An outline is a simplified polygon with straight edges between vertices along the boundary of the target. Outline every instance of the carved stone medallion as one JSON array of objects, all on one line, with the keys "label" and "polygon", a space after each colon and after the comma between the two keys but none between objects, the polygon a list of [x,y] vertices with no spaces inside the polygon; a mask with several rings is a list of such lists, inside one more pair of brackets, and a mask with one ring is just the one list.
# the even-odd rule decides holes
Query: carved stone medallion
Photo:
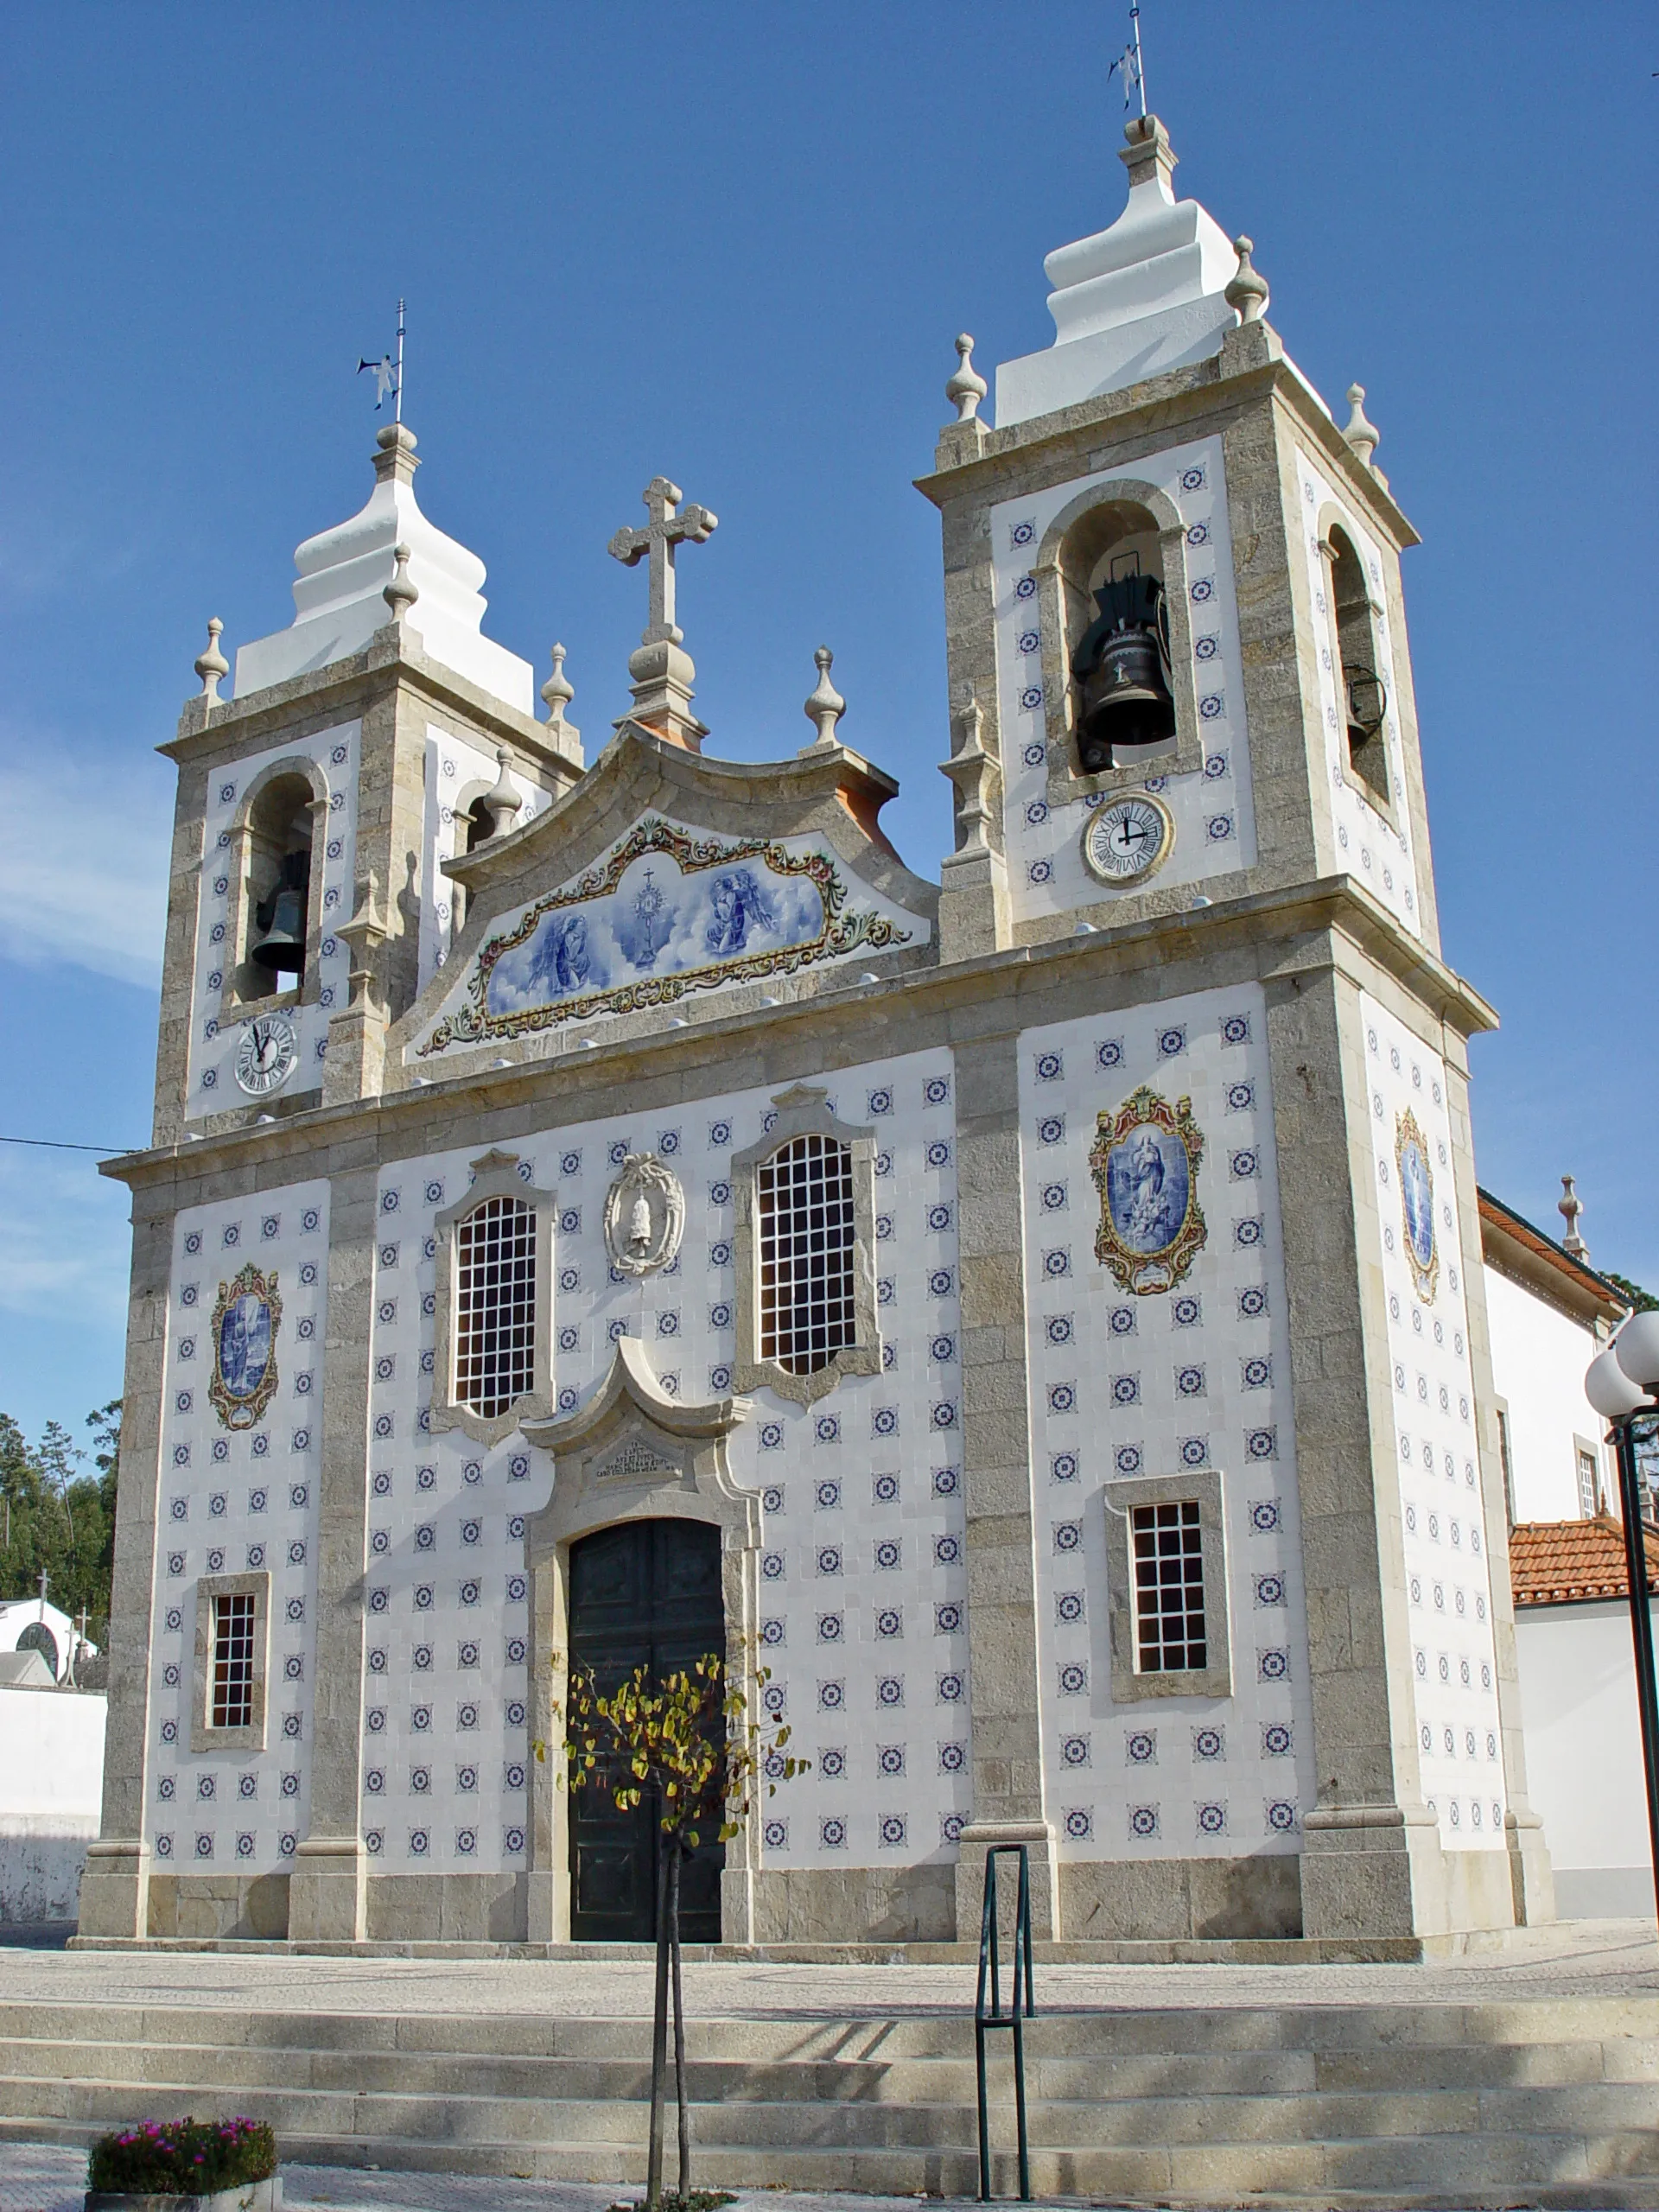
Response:
[{"label": "carved stone medallion", "polygon": [[1197,1195],[1198,1172],[1204,1148],[1204,1137],[1192,1118],[1190,1098],[1181,1097],[1174,1105],[1143,1085],[1116,1113],[1100,1112],[1090,1162],[1101,1206],[1095,1254],[1126,1290],[1141,1296],[1167,1292],[1181,1282],[1206,1240],[1207,1229]]},{"label": "carved stone medallion", "polygon": [[639,1277],[669,1265],[678,1253],[683,1230],[685,1206],[683,1187],[673,1172],[656,1154],[628,1154],[607,1195],[604,1215],[605,1235],[612,1262],[622,1273]]}]

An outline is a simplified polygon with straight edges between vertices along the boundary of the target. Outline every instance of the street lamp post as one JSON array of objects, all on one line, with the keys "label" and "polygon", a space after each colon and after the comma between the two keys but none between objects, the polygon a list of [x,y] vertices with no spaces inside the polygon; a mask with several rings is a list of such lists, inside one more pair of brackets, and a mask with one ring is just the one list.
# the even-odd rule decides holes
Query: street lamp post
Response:
[{"label": "street lamp post", "polygon": [[1659,1415],[1659,1310],[1632,1315],[1622,1326],[1611,1349],[1599,1355],[1586,1372],[1585,1388],[1591,1407],[1607,1421],[1618,1462],[1648,1812],[1656,1906],[1659,1910],[1659,1687],[1656,1686],[1653,1635],[1635,1433],[1637,1423]]}]

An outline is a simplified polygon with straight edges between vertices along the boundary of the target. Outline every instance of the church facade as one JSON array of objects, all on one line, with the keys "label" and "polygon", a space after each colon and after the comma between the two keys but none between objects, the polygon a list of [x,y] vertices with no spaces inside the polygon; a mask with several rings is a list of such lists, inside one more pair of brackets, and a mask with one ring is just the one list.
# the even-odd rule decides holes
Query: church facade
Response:
[{"label": "church facade", "polygon": [[1359,397],[1344,429],[1283,353],[1249,250],[1173,190],[1169,140],[1154,118],[1129,126],[1126,215],[1048,259],[1056,343],[999,370],[994,429],[966,339],[926,495],[943,520],[953,834],[937,884],[903,865],[880,826],[892,779],[842,741],[828,654],[805,709],[817,737],[761,766],[706,751],[674,601],[676,555],[716,526],[664,478],[610,550],[651,579],[631,711],[588,766],[557,652],[539,719],[531,666],[482,635],[482,565],[421,515],[411,434],[382,430],[368,505],[298,550],[295,625],[240,649],[230,698],[215,626],[169,753],[179,773],[153,1148],[111,1166],[132,1189],[135,1232],[104,1819],[81,1892],[82,1941],[252,1936],[313,1942],[606,1941],[650,1933],[650,1831],[595,1817],[557,1785],[564,1670],[724,1651],[754,1707],[787,1722],[809,1770],[766,1798],[687,1895],[694,1933],[734,1946],[971,1942],[988,1844],[1028,1844],[1039,1935],[1066,1942],[1298,1937],[1403,1946],[1552,1916],[1549,1862],[1526,1794],[1470,1125],[1466,1040],[1495,1017],[1441,959],[1399,564],[1414,535],[1378,470]]}]

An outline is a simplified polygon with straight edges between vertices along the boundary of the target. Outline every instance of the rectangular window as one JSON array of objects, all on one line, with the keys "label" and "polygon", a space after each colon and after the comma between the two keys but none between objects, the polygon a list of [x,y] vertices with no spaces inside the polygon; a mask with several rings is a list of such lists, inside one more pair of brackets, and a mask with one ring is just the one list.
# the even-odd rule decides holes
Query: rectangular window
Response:
[{"label": "rectangular window", "polygon": [[1577,1456],[1577,1472],[1580,1509],[1582,1517],[1595,1517],[1599,1507],[1599,1484],[1598,1464],[1594,1453],[1580,1447]]},{"label": "rectangular window", "polygon": [[1134,1566],[1137,1672],[1145,1674],[1205,1669],[1209,1662],[1205,1605],[1200,1506],[1194,1499],[1132,1507],[1130,1516]]},{"label": "rectangular window", "polygon": [[518,1399],[531,1393],[535,1387],[536,1214],[534,1207],[514,1198],[487,1198],[456,1224],[455,1236],[454,1400],[484,1419],[505,1414]]},{"label": "rectangular window", "polygon": [[855,1345],[855,1230],[851,1149],[848,1145],[821,1135],[805,1135],[785,1144],[757,1168],[756,1194],[759,1224],[760,1356],[792,1374],[812,1374],[828,1365],[840,1350]]},{"label": "rectangular window", "polygon": [[255,1671],[255,1595],[248,1591],[213,1598],[213,1642],[211,1724],[213,1729],[245,1728],[253,1726]]}]

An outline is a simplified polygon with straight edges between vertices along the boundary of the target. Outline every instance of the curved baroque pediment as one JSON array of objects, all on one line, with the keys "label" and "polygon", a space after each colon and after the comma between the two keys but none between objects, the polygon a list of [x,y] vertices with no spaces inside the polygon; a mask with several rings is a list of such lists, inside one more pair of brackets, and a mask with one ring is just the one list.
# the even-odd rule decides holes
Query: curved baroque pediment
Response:
[{"label": "curved baroque pediment", "polygon": [[449,867],[471,895],[472,918],[454,952],[403,1025],[406,1063],[429,1065],[455,1052],[538,1037],[673,1004],[689,1014],[709,994],[883,954],[931,951],[938,892],[904,868],[874,825],[876,810],[893,787],[842,747],[826,758],[759,769],[688,755],[628,725],[584,784],[522,830]]}]

